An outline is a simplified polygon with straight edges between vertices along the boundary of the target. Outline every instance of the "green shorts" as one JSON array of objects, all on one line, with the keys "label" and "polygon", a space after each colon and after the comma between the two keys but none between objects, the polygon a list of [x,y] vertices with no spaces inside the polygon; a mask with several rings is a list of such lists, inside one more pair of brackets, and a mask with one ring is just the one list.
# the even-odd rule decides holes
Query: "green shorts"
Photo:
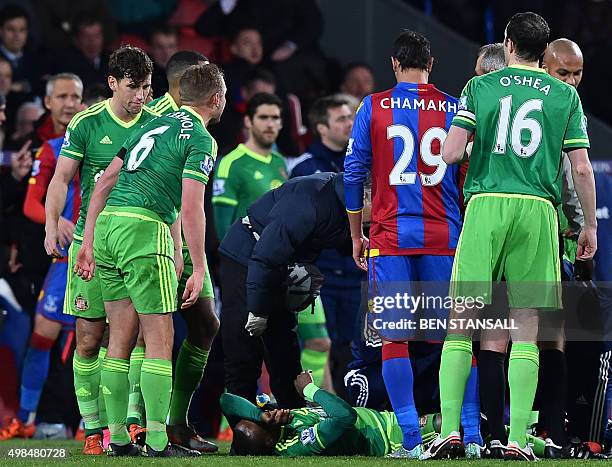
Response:
[{"label": "green shorts", "polygon": [[77,254],[81,247],[81,243],[74,240],[71,245],[68,254],[68,265],[66,289],[64,299],[63,312],[80,318],[95,319],[106,318],[99,275],[97,274],[89,281],[84,281],[74,272],[74,268]]},{"label": "green shorts", "polygon": [[103,301],[107,302],[130,298],[137,312],[142,314],[167,313],[175,311],[177,282],[173,256],[174,247],[169,228],[156,213],[143,208],[107,206],[98,218],[95,229],[94,252],[96,260],[96,273],[101,279]]},{"label": "green shorts", "polygon": [[485,304],[491,304],[492,281],[506,280],[508,287],[508,295],[510,308],[534,308],[561,309],[560,269],[557,214],[551,203],[545,199],[533,196],[513,194],[478,194],[471,198],[467,207],[462,231],[459,240],[454,261],[451,282],[451,296],[456,299],[460,297],[480,297]]},{"label": "green shorts", "polygon": [[299,338],[303,341],[316,338],[327,338],[328,334],[326,326],[326,317],[320,296],[315,299],[314,313],[311,312],[311,306],[297,314],[298,328],[297,330]]},{"label": "green shorts", "polygon": [[[184,266],[183,272],[178,283],[178,288],[177,299],[182,302],[182,296],[184,292],[187,280],[193,272],[193,264],[189,252],[187,248],[183,248],[182,253],[183,254]],[[203,281],[203,286],[198,298],[214,298],[214,293],[209,269],[207,265]]]}]

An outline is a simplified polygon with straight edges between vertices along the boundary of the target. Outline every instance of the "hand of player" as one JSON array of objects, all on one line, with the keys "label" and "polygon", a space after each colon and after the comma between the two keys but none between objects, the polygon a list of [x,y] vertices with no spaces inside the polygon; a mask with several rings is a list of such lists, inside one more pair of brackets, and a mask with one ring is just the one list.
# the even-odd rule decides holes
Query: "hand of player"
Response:
[{"label": "hand of player", "polygon": [[290,409],[272,409],[274,410],[265,411],[261,414],[260,421],[264,424],[270,426],[281,426],[289,424],[293,418],[293,416],[290,411]]},{"label": "hand of player", "polygon": [[174,261],[176,274],[179,281],[183,273],[184,267],[184,260],[182,252],[182,248],[178,248],[180,249],[175,249],[174,254]]},{"label": "hand of player", "polygon": [[584,227],[579,234],[576,258],[578,260],[588,260],[593,258],[597,250],[597,236],[595,227]]},{"label": "hand of player", "polygon": [[249,312],[248,317],[247,324],[246,322],[245,328],[249,333],[250,337],[258,337],[262,335],[265,330],[267,326],[267,318],[254,315],[252,312]]},{"label": "hand of player", "polygon": [[46,225],[46,233],[44,242],[44,246],[47,254],[52,257],[60,259],[64,257],[64,256],[58,248],[58,237],[57,226],[52,226]]},{"label": "hand of player", "polygon": [[197,300],[202,289],[205,271],[199,270],[194,269],[193,274],[187,279],[185,290],[182,297],[183,302],[181,305],[181,309],[185,309],[191,307]]},{"label": "hand of player", "polygon": [[84,243],[79,250],[75,261],[74,272],[85,281],[89,281],[93,278],[95,269],[95,260],[93,252],[93,246]]},{"label": "hand of player", "polygon": [[367,258],[366,253],[369,247],[369,239],[362,235],[361,238],[352,240],[353,248],[353,258],[358,268],[364,271],[368,271],[368,262]]},{"label": "hand of player", "polygon": [[61,248],[64,249],[66,245],[72,242],[75,225],[71,221],[67,219],[60,215],[58,222],[58,241]]},{"label": "hand of player", "polygon": [[314,382],[312,376],[312,371],[304,371],[298,375],[294,381],[294,385],[297,392],[300,396],[303,396],[303,392],[305,387],[309,384]]}]

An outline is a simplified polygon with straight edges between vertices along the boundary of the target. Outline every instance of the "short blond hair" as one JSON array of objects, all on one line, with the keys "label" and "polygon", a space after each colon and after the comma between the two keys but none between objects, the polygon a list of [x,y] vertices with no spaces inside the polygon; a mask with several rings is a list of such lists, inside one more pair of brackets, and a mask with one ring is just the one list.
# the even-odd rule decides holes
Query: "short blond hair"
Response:
[{"label": "short blond hair", "polygon": [[222,94],[224,85],[224,75],[220,68],[215,64],[207,63],[209,64],[194,65],[188,68],[180,79],[179,90],[182,104],[188,104],[203,105],[214,94],[218,92]]}]

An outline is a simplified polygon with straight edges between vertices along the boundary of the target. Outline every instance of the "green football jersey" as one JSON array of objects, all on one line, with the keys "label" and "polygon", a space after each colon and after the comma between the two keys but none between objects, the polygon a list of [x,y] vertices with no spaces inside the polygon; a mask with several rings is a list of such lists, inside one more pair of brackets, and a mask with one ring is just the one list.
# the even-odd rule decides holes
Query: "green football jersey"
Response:
[{"label": "green football jersey", "polygon": [[157,98],[147,104],[148,108],[161,115],[174,111],[178,111],[179,107],[176,103],[171,95],[167,91],[164,95]]},{"label": "green football jersey", "polygon": [[573,87],[549,75],[542,69],[518,65],[512,65],[504,69],[471,79],[463,90],[457,114],[454,118],[452,124],[474,132],[474,140],[464,187],[465,202],[475,193],[501,193],[531,195],[547,199],[557,205],[561,202],[559,179],[562,175],[562,150],[567,151],[589,147],[586,122],[579,96]]},{"label": "green football jersey", "polygon": [[288,178],[286,167],[284,160],[278,153],[272,152],[265,157],[247,148],[244,144],[240,144],[236,149],[225,156],[220,160],[213,183],[212,204],[223,204],[236,207],[235,216],[232,222],[238,218],[245,216],[247,208],[265,193],[282,185]]},{"label": "green football jersey", "polygon": [[90,198],[96,182],[117,154],[128,137],[139,127],[155,118],[157,114],[145,107],[131,122],[124,122],[115,115],[110,106],[110,98],[92,106],[74,116],[67,127],[60,155],[80,162],[80,177],[82,201],[79,216],[74,233],[74,239],[81,242]]},{"label": "green football jersey", "polygon": [[390,412],[380,412],[365,408],[353,408],[357,413],[357,419],[353,426],[343,430],[342,434],[338,438],[337,433],[341,428],[336,426],[334,421],[320,406],[290,410],[293,418],[289,425],[284,426],[280,438],[275,447],[275,454],[282,456],[294,456],[323,455],[327,456],[354,455],[382,457],[398,449],[402,445],[403,436],[394,413]]},{"label": "green football jersey", "polygon": [[169,225],[174,223],[181,207],[182,179],[189,178],[206,184],[217,154],[217,144],[206,129],[202,118],[196,111],[187,106],[183,106],[177,111],[157,118],[134,133],[125,143],[124,163],[115,186],[112,190],[107,201],[108,206],[140,207],[155,212]]}]

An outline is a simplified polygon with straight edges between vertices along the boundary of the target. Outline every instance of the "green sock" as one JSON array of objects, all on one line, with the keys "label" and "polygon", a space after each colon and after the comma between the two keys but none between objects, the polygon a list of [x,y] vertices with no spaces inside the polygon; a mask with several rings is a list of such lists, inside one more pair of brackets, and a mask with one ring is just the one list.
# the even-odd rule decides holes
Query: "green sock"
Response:
[{"label": "green sock", "polygon": [[146,416],[146,425],[147,429],[146,442],[150,447],[158,451],[164,449],[168,442],[166,431],[166,420],[169,410],[172,388],[172,362],[168,360],[145,358],[142,365],[141,374],[141,380],[140,384],[145,406]]},{"label": "green sock", "polygon": [[441,435],[444,438],[454,431],[459,431],[460,427],[460,418],[465,389],[466,384],[471,370],[472,356],[472,345],[471,338],[461,335],[453,335],[446,336],[443,346],[439,374],[440,394],[442,418]]},{"label": "green sock", "polygon": [[543,458],[545,454],[545,450],[546,444],[545,440],[531,435],[526,435],[526,441],[533,446],[532,447],[533,451],[537,457]]},{"label": "green sock", "polygon": [[106,357],[104,361],[103,368],[101,374],[101,383],[107,409],[108,425],[111,437],[111,442],[120,445],[126,445],[131,441],[126,427],[126,418],[128,401],[129,385],[128,377],[129,365],[129,361],[125,359],[110,358]]},{"label": "green sock", "polygon": [[517,442],[520,447],[525,447],[526,441],[526,430],[530,419],[538,381],[539,359],[539,354],[537,345],[532,343],[522,343],[513,343],[509,360],[508,379],[510,391],[510,423],[509,440]]},{"label": "green sock", "polygon": [[142,425],[144,406],[140,386],[141,368],[145,353],[145,347],[135,347],[131,354],[129,362],[129,372],[128,376],[130,388],[129,391],[129,401],[127,411],[127,425],[135,424]]},{"label": "green sock", "polygon": [[100,374],[100,367],[98,358],[83,358],[78,356],[75,351],[73,359],[73,367],[75,392],[80,413],[84,421],[85,429],[85,435],[98,434],[102,433],[100,422],[98,406],[98,401]]},{"label": "green sock", "polygon": [[192,396],[199,385],[207,362],[209,351],[198,347],[190,343],[185,339],[183,342],[177,358],[175,370],[175,375],[169,414],[169,425],[183,424],[187,424],[188,412]]},{"label": "green sock", "polygon": [[329,352],[322,352],[306,348],[301,351],[301,364],[303,369],[312,371],[312,377],[316,386],[321,386],[324,378],[325,367],[329,356]]},{"label": "green sock", "polygon": [[[100,424],[103,428],[108,426],[108,423],[105,403],[104,396],[101,390],[99,390],[98,401],[99,414]],[[98,358],[99,363],[101,370],[103,367],[103,362],[106,356],[107,351],[107,347],[100,347]],[[101,389],[101,383],[100,386]]]}]

